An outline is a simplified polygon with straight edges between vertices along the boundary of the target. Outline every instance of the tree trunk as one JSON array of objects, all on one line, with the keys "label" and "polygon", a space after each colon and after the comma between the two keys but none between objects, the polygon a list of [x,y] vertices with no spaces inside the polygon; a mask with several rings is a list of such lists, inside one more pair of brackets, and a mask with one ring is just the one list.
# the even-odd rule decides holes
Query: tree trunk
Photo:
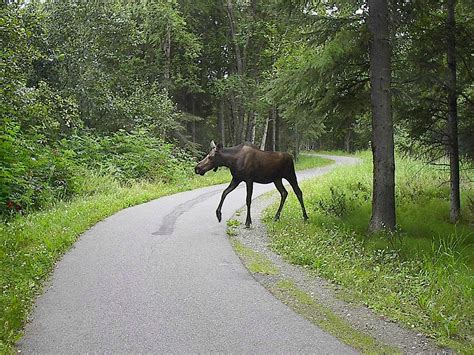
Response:
[{"label": "tree trunk", "polygon": [[229,130],[229,137],[231,141],[231,145],[235,145],[238,141],[237,137],[239,128],[238,127],[238,121],[236,113],[236,104],[233,95],[231,94],[229,98],[230,108],[229,106],[230,111],[228,124]]},{"label": "tree trunk", "polygon": [[[239,44],[237,40],[237,33],[235,20],[232,2],[232,0],[227,0],[226,4],[226,8],[228,17],[233,46],[234,47],[237,73],[240,78],[242,78],[244,71],[244,62],[243,58]],[[243,141],[244,135],[245,124],[244,120],[245,116],[242,100],[239,98],[234,98],[234,113],[238,120],[236,124],[236,143],[240,143]]]},{"label": "tree trunk", "polygon": [[272,151],[276,151],[276,123],[277,115],[276,108],[273,108],[272,111]]},{"label": "tree trunk", "polygon": [[275,108],[275,147],[276,151],[277,151],[281,150],[280,133],[280,119],[278,111],[278,108]]},{"label": "tree trunk", "polygon": [[271,111],[270,111],[266,118],[264,129],[261,142],[260,148],[261,150],[265,150],[266,143],[266,139],[268,132],[269,118],[270,120]]},{"label": "tree trunk", "polygon": [[236,58],[237,75],[243,75],[244,71],[242,55],[241,54],[241,50],[236,38],[236,28],[234,14],[233,9],[232,0],[227,0],[227,13],[229,20],[231,34],[235,52]]},{"label": "tree trunk", "polygon": [[242,104],[240,98],[235,98],[236,107],[237,125],[238,128],[237,132],[236,143],[239,144],[243,142],[245,137],[244,135],[245,133],[245,125],[244,118],[245,116],[243,110]]},{"label": "tree trunk", "polygon": [[248,122],[249,122],[248,132],[247,136],[247,140],[253,144],[255,144],[256,126],[256,115],[254,111],[251,111],[249,114]]},{"label": "tree trunk", "polygon": [[346,132],[344,139],[344,144],[346,152],[349,153],[351,152],[351,145],[350,145],[352,137],[352,129],[349,128]]},{"label": "tree trunk", "polygon": [[457,101],[456,86],[457,86],[455,49],[456,45],[455,34],[456,29],[455,20],[455,0],[447,0],[447,51],[448,73],[447,83],[448,91],[448,119],[447,124],[449,139],[449,143],[448,147],[450,163],[450,219],[452,223],[456,223],[459,219],[460,215],[460,188],[459,165],[458,134]]},{"label": "tree trunk", "polygon": [[393,125],[391,106],[391,53],[389,33],[389,17],[387,0],[369,0],[369,28],[371,36],[370,51],[370,71],[372,118],[372,141],[373,163],[373,189],[372,212],[369,231],[374,232],[382,230],[394,230],[396,225],[395,204],[395,171]]},{"label": "tree trunk", "polygon": [[232,117],[233,137],[234,144],[239,144],[243,142],[244,134],[245,127],[243,118],[241,113],[241,109],[240,100],[233,95],[231,92],[230,97],[230,101],[232,113]]},{"label": "tree trunk", "polygon": [[219,100],[217,113],[218,117],[218,129],[220,137],[220,141],[224,147],[226,145],[225,138],[225,118],[224,109],[225,109],[224,105],[224,101],[221,97]]},{"label": "tree trunk", "polygon": [[296,127],[295,130],[295,142],[294,153],[294,157],[295,161],[297,161],[299,157],[301,145],[302,138],[302,134],[299,133],[298,127]]}]

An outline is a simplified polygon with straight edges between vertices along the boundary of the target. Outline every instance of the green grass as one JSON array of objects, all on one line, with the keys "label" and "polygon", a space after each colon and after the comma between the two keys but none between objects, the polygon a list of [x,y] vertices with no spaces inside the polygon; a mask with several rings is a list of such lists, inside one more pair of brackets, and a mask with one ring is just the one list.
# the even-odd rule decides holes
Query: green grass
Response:
[{"label": "green grass", "polygon": [[[43,283],[51,272],[56,262],[73,244],[79,235],[101,220],[122,209],[173,193],[211,185],[229,182],[232,177],[227,169],[220,169],[216,172],[210,172],[203,176],[193,176],[178,183],[136,183],[126,187],[122,186],[110,177],[91,174],[91,176],[84,179],[81,187],[82,195],[69,202],[60,202],[46,210],[15,218],[7,223],[0,224],[0,342],[0,353],[12,352],[14,344],[21,336],[22,329],[35,298],[41,291]],[[305,167],[314,167],[329,163],[316,157],[305,161]]]},{"label": "green grass", "polygon": [[[474,214],[472,176],[464,176],[462,187],[463,220],[454,226],[449,223],[448,177],[446,172],[409,159],[397,159],[397,204],[398,232],[392,235],[366,235],[371,209],[371,188],[372,180],[370,155],[365,152],[362,156],[364,162],[360,166],[340,168],[327,175],[302,184],[310,221],[306,224],[301,222],[296,198],[288,198],[286,210],[280,222],[269,223],[272,248],[293,263],[307,266],[322,276],[342,286],[344,290],[342,296],[365,304],[379,313],[390,317],[435,338],[438,343],[465,352],[473,352],[474,300],[473,246],[474,242],[473,219]],[[269,222],[272,208],[265,214]]]},{"label": "green grass", "polygon": [[278,268],[268,259],[266,257],[250,248],[247,247],[240,242],[234,238],[230,238],[231,242],[234,249],[241,258],[249,271],[254,274],[273,275],[279,274]]},{"label": "green grass", "polygon": [[333,162],[332,160],[316,156],[307,155],[303,154],[300,154],[297,161],[296,160],[295,169],[298,170],[302,170],[316,167],[320,167],[328,165],[332,163]]},{"label": "green grass", "polygon": [[262,285],[276,297],[285,304],[301,315],[327,332],[333,335],[345,343],[359,350],[363,353],[377,353],[394,354],[400,352],[395,348],[389,347],[370,336],[354,328],[346,321],[337,315],[329,308],[319,303],[306,293],[298,288],[291,279],[279,277],[275,278],[275,276],[281,276],[278,267],[263,255],[244,245],[234,237],[236,233],[234,229],[241,224],[236,220],[228,220],[228,229],[232,229],[230,241],[235,251],[240,257],[246,268],[253,274],[273,276],[265,281]]},{"label": "green grass", "polygon": [[352,156],[356,153],[347,153],[346,151],[342,150],[335,150],[329,151],[321,150],[317,150],[315,151],[307,151],[303,152],[303,154],[312,153],[327,155],[340,156]]},{"label": "green grass", "polygon": [[317,302],[309,295],[300,289],[290,280],[286,279],[276,282],[269,290],[279,299],[307,319],[320,327],[327,332],[335,336],[343,342],[357,349],[365,354],[390,354],[401,353],[395,348],[389,347],[366,334],[353,328],[349,323],[334,313],[328,308]]}]

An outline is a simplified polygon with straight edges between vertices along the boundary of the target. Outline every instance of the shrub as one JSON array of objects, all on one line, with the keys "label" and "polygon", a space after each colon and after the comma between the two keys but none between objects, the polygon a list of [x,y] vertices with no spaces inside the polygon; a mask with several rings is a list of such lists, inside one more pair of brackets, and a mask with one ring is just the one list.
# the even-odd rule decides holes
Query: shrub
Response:
[{"label": "shrub", "polygon": [[74,192],[76,169],[75,163],[71,160],[73,153],[69,151],[62,151],[52,147],[42,145],[21,135],[15,126],[10,126],[10,130],[2,134],[1,152],[3,156],[0,174],[0,210],[2,215],[9,215],[19,212],[25,212],[48,205],[59,199],[69,198]]},{"label": "shrub", "polygon": [[111,135],[103,136],[97,136],[90,134],[74,137],[70,140],[62,142],[64,148],[74,149],[75,159],[78,163],[96,171],[100,171],[113,176],[123,183],[134,181],[157,181],[168,182],[184,178],[192,172],[191,165],[192,159],[185,151],[169,143],[164,142],[161,138],[155,137],[145,128],[131,132],[127,132],[122,130]]},{"label": "shrub", "polygon": [[0,214],[6,217],[51,205],[55,201],[68,199],[76,195],[87,195],[107,191],[110,187],[137,181],[158,182],[169,182],[182,180],[192,174],[192,159],[185,151],[152,135],[149,131],[143,129],[131,132],[120,131],[110,135],[99,136],[88,133],[76,135],[69,139],[64,139],[51,145],[44,145],[41,134],[24,135],[20,130],[20,125],[12,123],[5,126],[1,134],[0,152],[3,158],[0,173]]}]

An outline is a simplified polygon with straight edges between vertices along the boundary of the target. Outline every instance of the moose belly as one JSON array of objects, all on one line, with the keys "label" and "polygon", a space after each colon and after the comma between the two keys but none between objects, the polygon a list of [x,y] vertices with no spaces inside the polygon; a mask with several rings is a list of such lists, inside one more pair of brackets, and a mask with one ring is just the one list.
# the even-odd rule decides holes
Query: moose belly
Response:
[{"label": "moose belly", "polygon": [[273,183],[275,181],[275,177],[258,177],[260,178],[256,178],[253,180],[255,183],[266,184]]}]

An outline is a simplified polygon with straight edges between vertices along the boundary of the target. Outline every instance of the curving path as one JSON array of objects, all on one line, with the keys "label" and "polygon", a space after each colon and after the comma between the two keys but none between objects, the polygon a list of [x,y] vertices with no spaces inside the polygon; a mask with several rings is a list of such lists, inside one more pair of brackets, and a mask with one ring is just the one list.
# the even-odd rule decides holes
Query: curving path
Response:
[{"label": "curving path", "polygon": [[[253,279],[235,254],[226,236],[226,224],[217,222],[215,211],[224,185],[218,185],[168,196],[124,210],[104,220],[82,235],[75,245],[57,265],[48,288],[38,299],[32,317],[18,346],[22,353],[170,353],[208,352],[263,353],[355,353],[355,351],[296,314],[277,300]],[[245,184],[241,184],[225,201],[223,209],[223,222],[245,203]],[[326,173],[337,165],[357,163],[357,159],[331,156],[337,163],[327,167],[303,171],[298,174],[300,180]],[[254,198],[274,188],[274,185],[254,184]]]}]

